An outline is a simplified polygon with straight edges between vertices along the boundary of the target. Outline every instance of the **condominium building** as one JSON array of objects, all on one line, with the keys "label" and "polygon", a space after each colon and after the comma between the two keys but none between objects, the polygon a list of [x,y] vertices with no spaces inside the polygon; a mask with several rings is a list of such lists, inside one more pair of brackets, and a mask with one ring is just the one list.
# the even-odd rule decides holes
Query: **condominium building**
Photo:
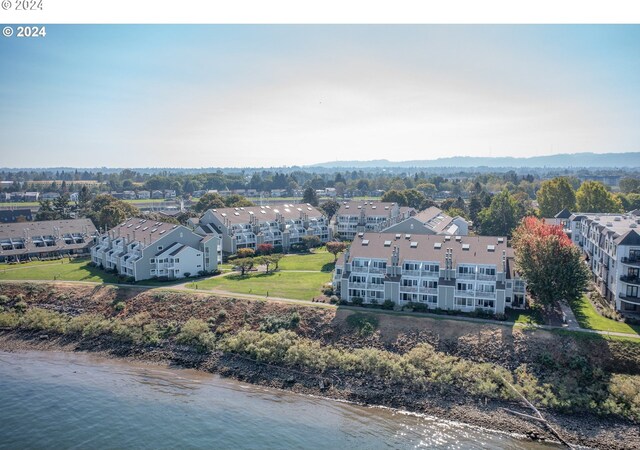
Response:
[{"label": "condominium building", "polygon": [[591,270],[594,283],[601,295],[613,304],[617,310],[623,313],[635,314],[640,313],[640,235],[638,231],[640,224],[640,215],[637,210],[627,214],[574,213],[570,216],[568,224],[572,241],[583,250],[585,258]]},{"label": "condominium building", "polygon": [[259,244],[267,243],[287,251],[292,244],[301,242],[302,237],[309,235],[318,236],[323,243],[330,240],[332,235],[327,218],[321,211],[308,204],[283,204],[283,205],[209,209],[204,213],[195,226],[195,231],[207,234],[215,232],[221,236],[222,242],[222,249],[225,254],[235,254],[239,248],[249,248],[256,249]]},{"label": "condominium building", "polygon": [[335,231],[342,239],[349,240],[353,240],[358,233],[363,232],[373,231],[377,232],[389,227],[411,216],[415,211],[413,208],[401,207],[395,202],[390,202],[372,201],[369,200],[365,201],[346,201],[340,202],[340,207],[336,215],[334,226]]},{"label": "condominium building", "polygon": [[91,250],[92,262],[106,269],[115,269],[119,274],[132,277],[137,281],[156,277],[179,278],[200,273],[204,271],[209,272],[215,271],[221,259],[221,249],[217,235],[201,236],[184,226],[138,218],[131,218],[96,238],[96,244]]},{"label": "condominium building", "polygon": [[395,233],[428,234],[468,235],[468,222],[463,218],[459,216],[451,217],[435,206],[433,206],[424,210],[382,230],[382,232]]},{"label": "condominium building", "polygon": [[76,255],[88,253],[97,232],[96,228],[90,219],[71,219],[48,221],[4,223],[0,224],[0,261],[21,261],[33,259],[42,259],[55,258],[67,255]]},{"label": "condominium building", "polygon": [[400,305],[411,302],[423,304],[432,309],[457,310],[470,312],[478,309],[495,314],[504,313],[506,307],[521,308],[526,306],[525,283],[515,272],[513,250],[507,246],[507,238],[483,236],[478,237],[439,235],[415,235],[396,233],[359,233],[348,249],[337,261],[332,284],[343,300],[352,301],[357,298],[366,303],[381,303],[388,299]]}]

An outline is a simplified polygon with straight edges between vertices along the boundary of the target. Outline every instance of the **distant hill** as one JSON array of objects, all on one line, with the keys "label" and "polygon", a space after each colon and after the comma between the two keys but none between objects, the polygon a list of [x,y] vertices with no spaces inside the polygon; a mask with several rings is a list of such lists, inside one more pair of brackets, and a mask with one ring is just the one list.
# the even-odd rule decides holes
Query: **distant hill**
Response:
[{"label": "distant hill", "polygon": [[553,168],[585,168],[589,167],[608,168],[623,167],[621,168],[640,167],[640,152],[631,152],[627,153],[608,153],[604,154],[592,153],[561,154],[531,157],[452,157],[429,160],[395,161],[383,160],[359,161],[340,161],[320,163],[307,166],[311,168],[315,167],[332,168],[376,168],[395,167],[418,168],[451,167],[467,168],[476,167],[510,167],[517,168],[521,167],[534,168],[548,167]]}]

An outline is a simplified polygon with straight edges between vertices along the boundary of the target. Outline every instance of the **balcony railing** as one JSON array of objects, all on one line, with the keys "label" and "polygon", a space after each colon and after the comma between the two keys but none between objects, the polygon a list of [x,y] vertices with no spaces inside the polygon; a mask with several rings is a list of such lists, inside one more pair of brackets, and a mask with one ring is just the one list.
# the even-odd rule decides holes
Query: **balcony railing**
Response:
[{"label": "balcony railing", "polygon": [[629,284],[633,284],[640,285],[640,277],[636,276],[622,275],[621,277],[620,275],[620,280],[624,282]]},{"label": "balcony railing", "polygon": [[376,283],[367,283],[367,289],[382,290],[384,289],[384,284]]},{"label": "balcony railing", "polygon": [[418,286],[402,286],[401,284],[400,289],[400,291],[403,292],[418,292],[419,288]]},{"label": "balcony railing", "polygon": [[381,268],[377,267],[369,266],[369,272],[372,273],[384,273],[386,272],[386,268]]},{"label": "balcony railing", "polygon": [[482,274],[478,274],[477,277],[478,280],[489,281],[495,281],[496,279],[496,275],[490,275]]},{"label": "balcony railing", "polygon": [[349,283],[349,287],[352,288],[359,288],[364,289],[367,287],[367,283],[365,282],[358,282],[350,281]]},{"label": "balcony railing", "polygon": [[621,258],[621,262],[625,264],[637,265],[640,266],[640,258],[633,256],[635,257],[623,257]]},{"label": "balcony railing", "polygon": [[456,278],[459,279],[469,279],[473,280],[476,279],[476,274],[474,273],[463,273],[457,272],[456,274]]},{"label": "balcony railing", "polygon": [[479,298],[495,298],[496,292],[480,291],[476,290],[475,292],[475,296]]},{"label": "balcony railing", "polygon": [[619,298],[629,303],[634,303],[632,304],[640,305],[640,297],[635,296],[631,296],[624,294],[620,293],[619,296]]}]

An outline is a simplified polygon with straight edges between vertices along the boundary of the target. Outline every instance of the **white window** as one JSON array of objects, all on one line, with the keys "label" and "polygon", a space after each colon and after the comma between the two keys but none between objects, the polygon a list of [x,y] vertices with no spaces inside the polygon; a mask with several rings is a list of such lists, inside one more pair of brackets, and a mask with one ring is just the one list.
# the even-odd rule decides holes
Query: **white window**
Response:
[{"label": "white window", "polygon": [[175,263],[179,263],[180,262],[179,258],[175,258],[174,261]]}]

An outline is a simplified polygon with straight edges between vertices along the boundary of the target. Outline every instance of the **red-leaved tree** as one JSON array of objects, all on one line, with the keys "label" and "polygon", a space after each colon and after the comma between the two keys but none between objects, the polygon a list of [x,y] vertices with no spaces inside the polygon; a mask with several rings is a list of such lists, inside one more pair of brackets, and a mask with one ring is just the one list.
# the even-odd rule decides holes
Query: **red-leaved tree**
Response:
[{"label": "red-leaved tree", "polygon": [[589,271],[581,257],[580,250],[574,246],[560,225],[549,225],[534,217],[525,217],[514,231],[512,243],[515,251],[516,268],[527,282],[528,288],[536,299],[543,304],[550,305],[561,299],[571,300],[579,296],[586,289],[589,278]]}]

